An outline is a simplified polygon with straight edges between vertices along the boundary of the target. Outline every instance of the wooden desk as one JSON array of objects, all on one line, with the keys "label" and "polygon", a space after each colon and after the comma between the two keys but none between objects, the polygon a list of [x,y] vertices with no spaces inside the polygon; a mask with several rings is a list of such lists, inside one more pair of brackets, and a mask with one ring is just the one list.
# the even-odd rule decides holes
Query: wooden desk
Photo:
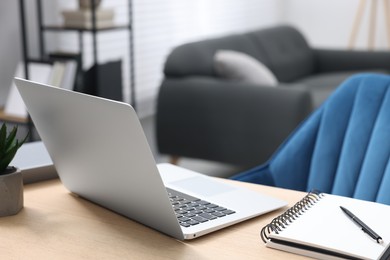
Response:
[{"label": "wooden desk", "polygon": [[[52,180],[25,186],[25,207],[18,215],[0,218],[0,259],[144,259],[257,259],[307,259],[303,257],[272,249],[266,248],[259,236],[260,229],[283,210],[276,211],[187,242],[179,241],[151,229],[69,193],[58,180]],[[290,202],[290,206],[303,197],[305,193],[237,182],[237,184],[271,195]]]},{"label": "wooden desk", "polygon": [[0,121],[12,122],[17,123],[28,123],[28,118],[26,117],[22,117],[10,115],[5,113],[3,107],[0,107]]}]

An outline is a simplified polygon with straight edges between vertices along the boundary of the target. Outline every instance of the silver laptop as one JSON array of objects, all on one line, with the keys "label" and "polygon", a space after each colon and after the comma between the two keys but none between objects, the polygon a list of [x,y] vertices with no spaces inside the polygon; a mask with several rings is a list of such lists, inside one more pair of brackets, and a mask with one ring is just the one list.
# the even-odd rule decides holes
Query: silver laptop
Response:
[{"label": "silver laptop", "polygon": [[226,183],[224,181],[169,164],[156,164],[135,111],[128,104],[96,97],[16,78],[15,82],[39,134],[51,157],[61,180],[66,188],[82,197],[145,225],[178,239],[192,239],[222,228],[285,206],[286,202]]}]

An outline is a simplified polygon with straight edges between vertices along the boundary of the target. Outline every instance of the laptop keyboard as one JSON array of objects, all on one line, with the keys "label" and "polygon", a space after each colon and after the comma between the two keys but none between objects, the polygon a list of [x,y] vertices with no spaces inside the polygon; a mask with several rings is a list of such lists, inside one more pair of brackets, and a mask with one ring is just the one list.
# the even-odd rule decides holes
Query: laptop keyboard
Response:
[{"label": "laptop keyboard", "polygon": [[206,222],[214,220],[225,216],[230,215],[235,213],[235,211],[231,210],[209,202],[188,195],[168,188],[167,189],[170,201],[178,219],[180,225],[184,227],[188,227],[200,224]]}]

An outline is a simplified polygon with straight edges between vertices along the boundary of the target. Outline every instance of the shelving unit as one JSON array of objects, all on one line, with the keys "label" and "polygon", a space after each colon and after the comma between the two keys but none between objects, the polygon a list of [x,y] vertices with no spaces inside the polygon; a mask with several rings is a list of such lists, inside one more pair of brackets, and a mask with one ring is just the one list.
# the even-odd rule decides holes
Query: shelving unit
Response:
[{"label": "shelving unit", "polygon": [[[81,58],[85,48],[83,38],[83,34],[88,33],[92,34],[93,65],[98,65],[98,43],[97,34],[110,31],[123,30],[127,30],[129,37],[128,47],[129,49],[129,79],[130,103],[136,110],[136,95],[134,69],[134,54],[133,39],[132,20],[133,16],[132,11],[132,1],[128,0],[128,23],[123,25],[114,26],[107,28],[97,28],[96,17],[95,0],[90,0],[93,12],[92,13],[92,29],[78,28],[73,28],[57,25],[49,25],[44,23],[43,16],[44,9],[42,5],[42,0],[36,0],[36,6],[38,30],[39,61],[47,62],[49,61],[44,34],[48,32],[59,33],[72,31],[78,33],[78,47]],[[30,79],[30,72],[28,66],[29,62],[34,62],[38,59],[33,59],[29,56],[27,27],[26,20],[26,13],[25,0],[19,0],[19,5],[22,45],[22,60],[24,64],[24,74],[26,79]],[[34,139],[34,126],[29,116],[26,118],[13,117],[6,114],[0,110],[0,121],[4,121],[16,124],[23,124],[28,126],[28,131],[33,134],[30,135],[32,142]],[[96,85],[98,76],[96,71],[92,77],[94,80],[91,84]],[[81,59],[81,69],[83,66],[83,62]]]},{"label": "shelving unit", "polygon": [[[48,59],[48,54],[47,54],[44,34],[48,32],[60,33],[72,31],[78,33],[78,47],[80,55],[83,57],[84,47],[83,33],[90,33],[92,36],[93,64],[98,66],[98,45],[97,34],[109,31],[122,30],[127,30],[129,35],[129,74],[130,104],[136,109],[136,95],[134,71],[134,55],[132,21],[132,4],[131,0],[127,0],[128,4],[128,24],[109,27],[110,28],[97,28],[96,23],[97,25],[96,17],[95,0],[91,0],[92,12],[92,28],[90,29],[69,27],[57,25],[47,25],[43,20],[43,11],[42,0],[36,0],[37,11],[38,29],[39,53],[40,59],[44,60]],[[26,23],[25,19],[26,15],[25,10],[25,0],[20,0],[20,11],[22,38],[22,45],[23,47],[22,58],[24,62],[24,71],[27,79],[29,77],[28,64],[31,60],[29,56]],[[92,77],[97,80],[97,74]]]}]

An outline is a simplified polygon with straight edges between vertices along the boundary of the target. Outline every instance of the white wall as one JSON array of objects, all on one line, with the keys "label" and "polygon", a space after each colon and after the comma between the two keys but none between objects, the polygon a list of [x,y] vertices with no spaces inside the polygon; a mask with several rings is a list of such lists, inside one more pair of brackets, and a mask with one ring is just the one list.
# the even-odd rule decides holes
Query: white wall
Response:
[{"label": "white wall", "polygon": [[[284,2],[285,11],[283,19],[301,29],[312,45],[321,47],[340,48],[347,48],[358,7],[360,1],[354,0],[293,0]],[[376,16],[376,26],[375,49],[381,49],[388,48],[386,38],[384,11],[383,1],[378,1]],[[363,18],[360,24],[360,29],[354,46],[358,49],[368,49],[368,35],[370,11],[372,1],[365,1],[367,2],[364,8]]]},{"label": "white wall", "polygon": [[18,60],[20,60],[20,52],[19,41],[20,37],[18,16],[14,15],[19,12],[17,1],[0,1],[0,33],[1,37],[0,46],[0,104],[4,104],[5,101],[8,94],[8,89],[11,83],[12,76],[15,70]]}]

